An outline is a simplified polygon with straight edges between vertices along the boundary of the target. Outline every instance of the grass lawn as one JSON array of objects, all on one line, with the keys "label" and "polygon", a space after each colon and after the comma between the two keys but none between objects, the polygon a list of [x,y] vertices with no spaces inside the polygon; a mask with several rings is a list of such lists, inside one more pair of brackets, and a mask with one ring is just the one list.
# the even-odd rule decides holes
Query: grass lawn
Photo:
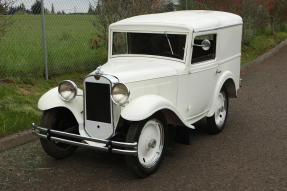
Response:
[{"label": "grass lawn", "polygon": [[256,58],[264,53],[270,49],[274,47],[279,43],[285,39],[287,39],[287,32],[280,32],[273,35],[268,35],[264,34],[258,35],[253,39],[251,41],[248,45],[243,45],[242,50],[242,57],[241,64],[245,64],[250,62],[256,59]]},{"label": "grass lawn", "polygon": [[[57,74],[67,72],[86,71],[94,68],[105,61],[106,57],[105,48],[91,49],[90,39],[95,39],[96,33],[95,29],[92,24],[92,22],[95,18],[95,16],[87,15],[47,15],[46,17],[48,54],[49,66],[49,70],[51,74]],[[9,28],[9,32],[0,41],[0,77],[11,77],[16,76],[25,77],[29,76],[38,77],[42,76],[44,71],[43,56],[42,41],[41,16],[29,15],[15,15],[13,18],[13,25]]]},{"label": "grass lawn", "polygon": [[[84,73],[79,72],[73,74],[61,75],[48,81],[39,78],[35,79],[23,80],[23,78],[14,79],[12,80],[0,81],[0,137],[8,135],[31,127],[31,122],[38,122],[41,116],[41,112],[37,108],[37,103],[40,96],[48,90],[58,85],[61,80],[70,79],[74,81],[79,85],[82,84],[83,77],[88,74],[86,72]],[[275,46],[281,41],[287,38],[287,33],[277,33],[275,36],[271,35],[259,35],[253,39],[249,45],[244,45],[243,47],[242,64],[248,63],[268,50]],[[83,64],[80,57],[78,63]],[[73,59],[77,59],[74,56]],[[20,68],[24,69],[23,67]],[[35,70],[36,73],[36,67]]]},{"label": "grass lawn", "polygon": [[41,117],[42,112],[37,109],[37,103],[39,98],[48,90],[52,88],[57,86],[59,82],[63,80],[72,79],[81,87],[82,82],[87,73],[73,73],[75,74],[62,75],[53,79],[48,81],[41,79],[31,79],[27,80],[19,79],[0,81],[0,137],[14,133],[18,132],[31,127],[31,123],[34,122],[38,123]]}]

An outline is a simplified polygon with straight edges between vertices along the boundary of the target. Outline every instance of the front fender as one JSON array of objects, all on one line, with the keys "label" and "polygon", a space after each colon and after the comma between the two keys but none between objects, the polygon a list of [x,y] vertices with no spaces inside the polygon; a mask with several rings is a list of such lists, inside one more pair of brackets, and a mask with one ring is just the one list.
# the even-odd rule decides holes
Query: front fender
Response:
[{"label": "front fender", "polygon": [[166,110],[166,109],[171,111],[180,119],[183,124],[190,128],[195,128],[191,125],[186,123],[175,107],[170,101],[163,97],[156,95],[146,95],[141,97],[137,98],[123,108],[121,113],[121,117],[126,120],[131,121],[140,121],[146,119],[150,117],[157,112],[162,110]]},{"label": "front fender", "polygon": [[78,89],[78,93],[80,95],[75,97],[76,98],[69,102],[67,102],[63,101],[60,97],[60,96],[58,92],[58,88],[53,88],[42,96],[39,101],[38,104],[38,108],[43,111],[45,111],[53,108],[62,107],[69,109],[72,112],[76,119],[79,124],[82,124],[83,122],[83,113],[82,115],[83,109],[83,96],[79,96],[84,94],[83,93],[81,89]]},{"label": "front fender", "polygon": [[[230,79],[234,82],[235,86],[237,84],[235,79],[236,79],[234,75],[229,71],[228,71],[224,73],[219,77],[218,83],[216,85],[214,93],[210,107],[209,113],[206,115],[209,117],[213,116],[215,112],[216,108],[216,99],[220,92],[225,82]],[[236,91],[238,88],[240,87],[236,87]]]}]

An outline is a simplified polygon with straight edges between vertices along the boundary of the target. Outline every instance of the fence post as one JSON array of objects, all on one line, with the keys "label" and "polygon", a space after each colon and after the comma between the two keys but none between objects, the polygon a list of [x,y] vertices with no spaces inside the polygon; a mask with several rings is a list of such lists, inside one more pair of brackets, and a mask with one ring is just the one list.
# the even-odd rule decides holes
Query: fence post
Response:
[{"label": "fence post", "polygon": [[47,47],[46,30],[46,22],[45,15],[44,0],[41,0],[41,13],[42,17],[41,15],[42,21],[42,37],[44,53],[44,57],[45,71],[45,79],[47,80],[49,79],[48,66],[48,51]]}]

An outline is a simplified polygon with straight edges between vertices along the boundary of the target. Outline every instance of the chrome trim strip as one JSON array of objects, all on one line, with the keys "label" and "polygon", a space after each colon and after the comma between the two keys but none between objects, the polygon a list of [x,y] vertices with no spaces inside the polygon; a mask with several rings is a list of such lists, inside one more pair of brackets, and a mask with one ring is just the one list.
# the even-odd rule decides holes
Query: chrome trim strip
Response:
[{"label": "chrome trim strip", "polygon": [[[76,134],[68,133],[60,131],[49,129],[38,126],[33,123],[32,126],[32,131],[33,133],[41,138],[47,139],[53,141],[64,143],[71,145],[77,146],[98,150],[120,154],[137,156],[137,143],[130,143],[114,141],[101,139],[97,139],[89,137],[84,137]],[[57,135],[69,138],[77,139],[81,141],[90,141],[96,143],[102,143],[107,145],[103,147],[97,146],[93,146],[83,142],[79,142],[63,138],[60,138],[54,135]]]},{"label": "chrome trim strip", "polygon": [[[108,148],[106,147],[95,147],[84,143],[78,142],[73,141],[60,138],[54,137],[50,137],[49,140],[59,142],[64,143],[75,146],[79,146],[92,149],[100,150],[104,151],[108,151]],[[48,139],[48,135],[44,135],[36,132],[33,133],[42,138]]]}]

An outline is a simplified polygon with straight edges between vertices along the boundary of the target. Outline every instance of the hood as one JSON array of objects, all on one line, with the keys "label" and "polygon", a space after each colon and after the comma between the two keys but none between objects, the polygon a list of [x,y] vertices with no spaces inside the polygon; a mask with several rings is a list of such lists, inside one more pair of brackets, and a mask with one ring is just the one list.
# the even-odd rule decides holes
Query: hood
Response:
[{"label": "hood", "polygon": [[181,62],[166,59],[158,58],[136,57],[125,57],[111,58],[106,64],[101,67],[101,71],[106,74],[114,75],[114,76],[118,77],[121,82],[126,83],[146,80],[165,77],[177,75],[185,69],[185,64]]}]

